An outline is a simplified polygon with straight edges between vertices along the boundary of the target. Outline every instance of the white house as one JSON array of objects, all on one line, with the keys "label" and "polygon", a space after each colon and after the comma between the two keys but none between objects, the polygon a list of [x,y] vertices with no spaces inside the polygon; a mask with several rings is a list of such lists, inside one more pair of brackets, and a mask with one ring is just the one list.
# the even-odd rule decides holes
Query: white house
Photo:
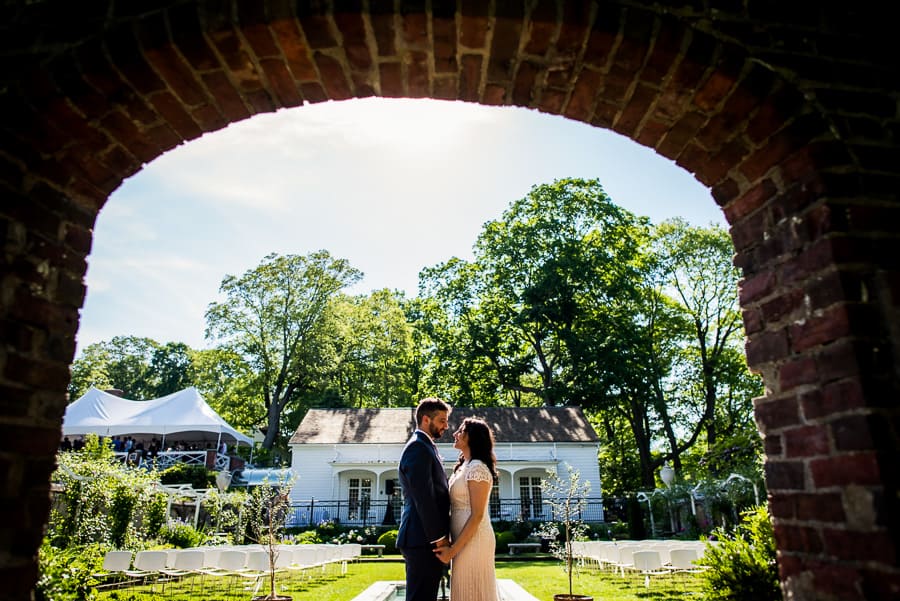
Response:
[{"label": "white house", "polygon": [[[414,408],[381,409],[313,409],[308,412],[289,442],[292,452],[292,468],[295,482],[291,495],[295,510],[294,523],[307,523],[330,519],[353,524],[392,524],[398,521],[402,502],[398,478],[398,464],[403,447],[415,429]],[[598,461],[599,439],[579,407],[542,407],[538,408],[454,408],[450,416],[450,428],[437,443],[449,475],[457,461],[459,452],[452,446],[452,433],[465,417],[473,416],[484,419],[494,431],[499,481],[495,485],[491,500],[492,519],[550,519],[549,508],[543,501],[541,484],[549,471],[565,474],[564,465],[569,464],[580,472],[582,479],[590,483],[589,505],[583,517],[587,521],[603,521]]]}]

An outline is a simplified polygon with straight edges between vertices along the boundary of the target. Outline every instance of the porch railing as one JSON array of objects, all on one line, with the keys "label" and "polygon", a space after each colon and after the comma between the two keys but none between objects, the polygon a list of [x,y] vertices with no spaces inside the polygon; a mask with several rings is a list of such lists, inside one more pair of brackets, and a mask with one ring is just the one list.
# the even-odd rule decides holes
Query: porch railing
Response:
[{"label": "porch railing", "polygon": [[231,469],[231,457],[213,450],[176,451],[159,451],[155,457],[146,452],[133,451],[129,453],[119,452],[114,453],[120,460],[140,467],[154,464],[159,469],[165,469],[177,464],[204,465],[208,468],[219,471]]},{"label": "porch railing", "polygon": [[[296,527],[316,525],[326,521],[333,521],[340,524],[365,527],[371,525],[399,525],[402,503],[399,498],[391,500],[364,500],[353,502],[346,500],[326,500],[310,499],[293,503],[287,519],[287,526]],[[490,502],[490,513],[492,521],[522,521],[542,522],[557,519],[549,503],[537,501],[526,501],[519,499],[501,499]],[[599,523],[604,521],[604,498],[586,498],[584,509],[578,517],[586,523]]]}]

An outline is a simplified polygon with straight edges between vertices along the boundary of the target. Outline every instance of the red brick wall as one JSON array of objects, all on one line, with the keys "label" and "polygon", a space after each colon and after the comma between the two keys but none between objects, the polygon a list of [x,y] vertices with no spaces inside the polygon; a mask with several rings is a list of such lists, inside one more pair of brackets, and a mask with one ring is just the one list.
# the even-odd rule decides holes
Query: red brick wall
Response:
[{"label": "red brick wall", "polygon": [[534,108],[617,131],[677,162],[710,188],[731,224],[737,263],[745,273],[741,294],[750,364],[765,377],[767,394],[757,401],[756,418],[765,438],[767,487],[775,523],[783,585],[794,599],[883,599],[900,597],[898,464],[898,246],[898,81],[889,21],[876,11],[751,0],[705,7],[704,3],[501,1],[461,0],[455,3],[339,2],[340,10],[322,10],[328,3],[226,0],[149,2],[34,2],[0,8],[0,226],[4,250],[0,300],[0,503],[7,518],[0,523],[0,598],[27,599],[35,581],[35,552],[48,511],[49,486],[84,287],[83,279],[95,216],[118,183],[168,149],[249,116],[305,103],[369,96],[428,97]]}]

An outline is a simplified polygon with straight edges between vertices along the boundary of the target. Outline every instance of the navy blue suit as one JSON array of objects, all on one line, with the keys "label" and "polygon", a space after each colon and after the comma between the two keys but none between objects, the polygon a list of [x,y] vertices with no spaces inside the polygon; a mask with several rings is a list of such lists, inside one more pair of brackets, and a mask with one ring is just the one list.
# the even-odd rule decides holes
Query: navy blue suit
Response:
[{"label": "navy blue suit", "polygon": [[407,590],[406,601],[435,601],[444,567],[443,563],[434,555],[432,543],[444,537],[449,537],[450,502],[447,478],[442,463],[430,438],[424,432],[416,431],[404,447],[399,466],[399,478],[404,497],[404,502],[398,535],[397,544],[406,561]]}]

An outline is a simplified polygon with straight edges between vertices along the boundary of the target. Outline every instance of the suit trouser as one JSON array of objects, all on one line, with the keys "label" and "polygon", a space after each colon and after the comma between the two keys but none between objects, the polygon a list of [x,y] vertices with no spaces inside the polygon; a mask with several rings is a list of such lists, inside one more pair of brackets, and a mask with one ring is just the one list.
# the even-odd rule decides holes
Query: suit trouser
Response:
[{"label": "suit trouser", "polygon": [[407,589],[406,590],[406,601],[435,601],[437,597],[440,581],[443,574],[444,565],[434,553],[432,545],[425,547],[405,547],[401,549],[405,560]]}]

